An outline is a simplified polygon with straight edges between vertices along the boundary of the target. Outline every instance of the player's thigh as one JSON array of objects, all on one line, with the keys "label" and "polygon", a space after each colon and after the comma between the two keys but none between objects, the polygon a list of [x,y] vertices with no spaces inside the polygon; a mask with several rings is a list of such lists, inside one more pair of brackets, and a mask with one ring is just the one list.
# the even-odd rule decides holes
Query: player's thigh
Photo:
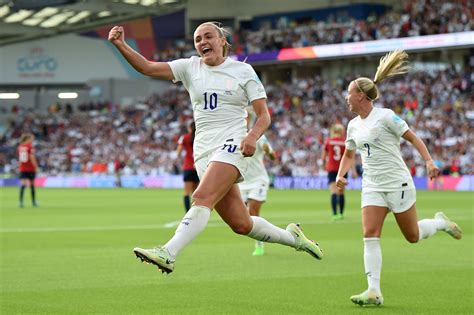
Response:
[{"label": "player's thigh", "polygon": [[237,185],[233,184],[231,188],[228,191],[216,205],[215,208],[217,212],[224,221],[231,227],[234,232],[241,234],[246,234],[250,233],[253,224],[248,210],[243,201],[241,197],[239,189]]},{"label": "player's thigh", "polygon": [[361,201],[362,215],[362,219],[363,231],[364,237],[380,237],[383,226],[384,221],[387,214],[389,210],[387,201],[386,200],[385,193],[381,192],[364,192],[363,190]]},{"label": "player's thigh", "polygon": [[389,198],[393,204],[393,212],[398,225],[402,233],[407,241],[414,243],[418,241],[419,237],[419,230],[417,217],[416,210],[416,189],[410,189],[400,192],[394,192],[389,194]]},{"label": "player's thigh", "polygon": [[[212,209],[228,192],[236,181],[240,174],[236,167],[230,164],[219,162],[210,162],[209,165],[205,171],[197,188],[194,192],[193,195],[194,204],[206,206]],[[240,200],[240,192],[238,196]]]}]

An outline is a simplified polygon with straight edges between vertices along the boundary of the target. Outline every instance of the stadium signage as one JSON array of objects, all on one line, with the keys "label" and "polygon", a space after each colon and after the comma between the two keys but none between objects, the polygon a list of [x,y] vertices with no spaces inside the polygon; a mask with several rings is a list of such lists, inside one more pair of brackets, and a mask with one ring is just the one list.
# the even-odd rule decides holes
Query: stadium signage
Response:
[{"label": "stadium signage", "polygon": [[276,51],[248,55],[238,55],[235,59],[242,61],[246,59],[248,63],[300,60],[309,59],[325,59],[384,53],[399,48],[407,51],[426,50],[446,48],[474,47],[474,31],[466,32],[432,35],[381,40],[336,44],[324,45],[296,48],[286,48]]},{"label": "stadium signage", "polygon": [[26,56],[20,57],[17,61],[17,71],[19,72],[19,76],[23,78],[51,78],[55,76],[55,72],[58,67],[58,60],[44,53],[44,50],[40,47],[33,47]]}]

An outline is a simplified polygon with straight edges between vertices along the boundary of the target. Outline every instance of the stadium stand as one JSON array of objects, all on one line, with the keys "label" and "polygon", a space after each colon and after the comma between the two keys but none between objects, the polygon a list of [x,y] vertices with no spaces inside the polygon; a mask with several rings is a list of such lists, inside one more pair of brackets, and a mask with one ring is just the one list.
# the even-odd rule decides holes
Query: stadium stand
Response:
[{"label": "stadium stand", "polygon": [[[16,172],[16,145],[21,132],[27,130],[33,132],[37,138],[38,158],[43,172],[53,175],[72,173],[113,173],[115,160],[123,156],[127,162],[123,174],[175,174],[180,171],[174,151],[176,138],[183,132],[188,121],[192,116],[187,95],[182,87],[175,86],[162,95],[151,95],[142,102],[123,107],[108,103],[83,104],[74,109],[70,106],[56,104],[44,112],[20,106],[14,107],[15,119],[11,121],[0,142],[0,158],[3,173]],[[468,145],[472,139],[468,114],[473,101],[469,73],[462,73],[452,67],[442,71],[416,72],[381,86],[382,97],[379,104],[392,109],[404,118],[425,141],[446,175],[472,174],[472,152]],[[345,125],[352,116],[348,111],[344,98],[346,88],[352,77],[342,77],[331,84],[319,76],[314,76],[274,85],[266,85],[269,108],[272,114],[272,125],[267,135],[278,155],[280,162],[269,165],[272,175],[309,176],[323,173],[318,163],[322,150],[323,139],[329,134],[329,128],[335,117]],[[425,170],[422,162],[411,146],[402,146],[403,153],[409,160],[413,175],[423,176]]]}]

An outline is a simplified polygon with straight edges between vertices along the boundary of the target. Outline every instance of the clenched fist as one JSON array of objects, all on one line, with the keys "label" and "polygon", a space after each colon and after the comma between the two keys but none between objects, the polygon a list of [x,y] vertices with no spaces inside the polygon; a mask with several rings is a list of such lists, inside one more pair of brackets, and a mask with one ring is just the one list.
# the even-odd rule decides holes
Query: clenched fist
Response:
[{"label": "clenched fist", "polygon": [[123,42],[124,42],[124,30],[122,26],[114,26],[110,31],[108,36],[108,40],[115,45],[119,44]]}]

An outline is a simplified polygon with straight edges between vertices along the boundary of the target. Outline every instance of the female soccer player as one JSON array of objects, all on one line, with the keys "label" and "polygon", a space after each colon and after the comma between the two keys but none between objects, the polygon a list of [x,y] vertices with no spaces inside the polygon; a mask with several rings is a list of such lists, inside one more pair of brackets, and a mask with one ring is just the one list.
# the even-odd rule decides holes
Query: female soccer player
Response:
[{"label": "female soccer player", "polygon": [[430,237],[438,231],[445,231],[456,239],[461,239],[462,232],[458,225],[441,212],[436,213],[433,219],[424,219],[417,222],[416,207],[416,193],[414,183],[407,167],[402,158],[399,145],[402,138],[411,143],[418,151],[426,163],[428,178],[433,179],[439,175],[439,170],[435,165],[424,143],[414,132],[410,130],[407,124],[390,109],[373,107],[373,103],[379,96],[377,85],[385,79],[408,71],[406,60],[408,56],[403,50],[396,50],[381,58],[374,80],[362,77],[352,81],[349,85],[346,100],[351,111],[358,115],[348,123],[346,142],[346,150],[343,156],[336,180],[336,186],[342,189],[348,183],[344,176],[352,165],[356,148],[361,153],[363,166],[362,196],[361,200],[364,249],[364,262],[368,283],[368,289],[362,293],[351,297],[351,301],[360,305],[383,305],[383,299],[380,286],[380,279],[382,260],[380,241],[380,237],[385,217],[389,211],[393,212],[399,228],[408,242],[413,243]]},{"label": "female soccer player", "polygon": [[[335,182],[340,163],[345,150],[344,126],[336,123],[336,124],[331,125],[330,136],[325,142],[321,159],[323,168],[326,168],[328,175],[328,182],[331,195],[331,204],[333,216],[333,221],[343,219],[345,201],[344,188],[338,189]],[[355,169],[353,168],[353,176],[355,173]],[[339,214],[338,211],[338,206],[339,208]]]},{"label": "female soccer player", "polygon": [[190,202],[192,193],[195,191],[199,183],[199,178],[196,170],[194,166],[193,150],[193,146],[195,135],[195,123],[191,122],[188,126],[188,133],[181,136],[178,141],[178,146],[176,150],[177,156],[179,157],[182,151],[185,150],[185,155],[183,161],[182,169],[183,173],[184,189],[184,199],[185,213],[189,210],[191,206],[191,202]]},{"label": "female soccer player", "polygon": [[38,206],[36,200],[35,185],[34,180],[35,182],[36,173],[38,169],[38,164],[35,155],[34,156],[35,151],[32,144],[34,140],[34,135],[30,133],[24,133],[20,139],[20,144],[18,147],[19,167],[20,177],[20,184],[19,207],[22,208],[24,207],[23,196],[24,198],[24,191],[27,185],[29,184],[31,192],[31,196],[33,208]]},{"label": "female soccer player", "polygon": [[[276,156],[268,140],[265,135],[262,135],[256,143],[256,149],[254,155],[249,158],[249,165],[243,182],[239,183],[239,188],[243,199],[246,203],[251,216],[260,216],[260,211],[263,204],[266,200],[270,182],[269,176],[264,164],[263,160],[266,155],[270,160],[275,160]],[[262,241],[257,240],[254,248],[253,256],[260,256],[264,255],[264,245]],[[250,126],[251,115],[250,113],[247,120],[248,126]]]},{"label": "female soccer player", "polygon": [[[242,181],[248,166],[248,158],[254,154],[257,140],[269,126],[270,118],[266,103],[266,94],[263,86],[255,72],[250,65],[227,58],[229,48],[224,31],[217,23],[207,22],[197,27],[194,33],[194,45],[199,56],[167,62],[150,62],[124,42],[124,29],[120,26],[112,27],[108,38],[135,69],[145,75],[176,82],[181,81],[190,95],[196,129],[194,148],[195,165],[201,181],[193,195],[193,205],[184,217],[173,236],[164,246],[151,249],[134,248],[135,254],[144,261],[157,265],[163,272],[173,272],[175,259],[179,252],[201,233],[207,224],[211,209],[215,208],[219,215],[236,233],[246,235],[257,240],[279,243],[307,252],[318,259],[322,259],[322,251],[316,243],[306,238],[297,224],[290,224],[285,231],[262,218],[250,215],[241,197],[236,183]],[[246,115],[245,108],[250,102],[257,116],[257,120],[251,131],[247,132],[245,120]]]}]

